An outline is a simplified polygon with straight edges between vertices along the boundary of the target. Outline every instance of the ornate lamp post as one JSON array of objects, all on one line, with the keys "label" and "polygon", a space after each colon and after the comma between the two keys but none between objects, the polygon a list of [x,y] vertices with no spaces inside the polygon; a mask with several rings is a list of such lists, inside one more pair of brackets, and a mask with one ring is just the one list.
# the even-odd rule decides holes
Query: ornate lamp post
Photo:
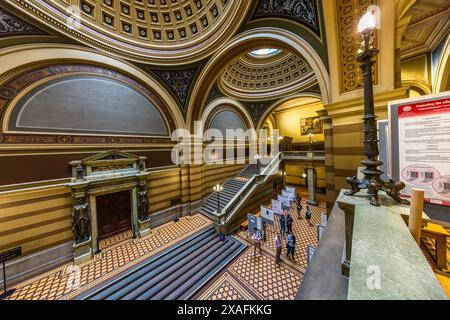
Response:
[{"label": "ornate lamp post", "polygon": [[217,213],[221,212],[220,211],[220,193],[223,189],[223,186],[222,186],[218,184],[217,185],[213,187],[213,189],[216,193],[217,192],[218,197],[216,198],[218,199],[217,202]]},{"label": "ornate lamp post", "polygon": [[257,170],[257,174],[259,174],[260,170],[260,159],[262,158],[261,155],[257,154],[254,158],[256,159]]},{"label": "ornate lamp post", "polygon": [[372,12],[368,11],[361,19],[358,26],[358,29],[363,39],[363,46],[357,56],[357,60],[360,64],[364,81],[364,155],[368,158],[361,162],[366,168],[362,171],[364,174],[364,178],[360,180],[355,177],[348,177],[346,181],[351,185],[352,189],[345,195],[354,195],[363,189],[367,189],[370,196],[370,204],[374,206],[380,206],[378,195],[379,190],[384,191],[392,198],[398,202],[404,204],[410,204],[407,200],[400,198],[399,193],[406,185],[401,182],[395,182],[392,180],[384,181],[379,177],[384,173],[378,168],[384,163],[378,159],[379,152],[376,116],[374,109],[374,97],[373,90],[372,69],[375,62],[373,59],[380,51],[373,48],[374,32],[376,25],[376,19]]},{"label": "ornate lamp post", "polygon": [[314,135],[311,133],[308,134],[309,140],[309,151],[312,151],[312,147],[313,139]]}]

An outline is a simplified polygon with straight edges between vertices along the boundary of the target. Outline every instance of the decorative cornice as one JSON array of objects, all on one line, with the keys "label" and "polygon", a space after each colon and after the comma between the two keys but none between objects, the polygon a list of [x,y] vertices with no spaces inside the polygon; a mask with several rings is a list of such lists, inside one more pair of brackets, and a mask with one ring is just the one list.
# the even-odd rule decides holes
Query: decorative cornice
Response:
[{"label": "decorative cornice", "polygon": [[[364,99],[361,95],[361,97],[355,98],[332,104],[324,105],[324,109],[326,109],[329,115],[332,119],[362,115],[364,111]],[[409,88],[399,88],[391,91],[375,94],[374,98],[375,102],[375,111],[378,112],[387,110],[387,104],[392,101],[403,99],[408,97]]]},{"label": "decorative cornice", "polygon": [[[201,60],[211,55],[220,45],[233,36],[250,7],[250,0],[198,0],[194,1],[182,0],[164,1],[160,0],[138,1],[99,1],[84,0],[76,1],[80,6],[70,7],[70,2],[63,0],[11,0],[10,5],[47,26],[60,32],[82,43],[124,58],[138,62],[149,63],[161,65],[184,65]],[[76,20],[80,23],[69,23]]]}]

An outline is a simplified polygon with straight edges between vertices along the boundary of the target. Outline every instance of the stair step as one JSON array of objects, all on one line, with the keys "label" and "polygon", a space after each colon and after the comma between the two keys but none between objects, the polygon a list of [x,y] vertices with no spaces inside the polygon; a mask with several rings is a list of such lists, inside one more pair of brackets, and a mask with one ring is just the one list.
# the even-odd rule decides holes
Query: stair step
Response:
[{"label": "stair step", "polygon": [[[176,274],[178,269],[182,268],[182,266],[187,266],[191,267],[195,257],[199,257],[198,252],[199,247],[192,251],[188,253],[183,255],[173,263],[168,263],[162,266],[150,274],[145,276],[145,280],[142,285],[140,285],[136,288],[120,298],[123,300],[145,300],[150,297],[152,292],[159,291],[164,285],[164,279],[173,279],[173,275]],[[219,241],[219,240],[216,234],[213,240],[206,244],[211,249],[204,251],[204,246],[201,246],[201,252],[200,256],[204,259],[204,255],[209,254],[213,249],[212,245]],[[160,281],[163,283],[159,285]]]},{"label": "stair step", "polygon": [[198,271],[202,269],[212,260],[220,254],[228,249],[232,244],[229,241],[219,246],[215,246],[216,243],[212,243],[199,254],[194,256],[195,258],[182,266],[174,265],[166,271],[167,275],[163,277],[161,276],[150,284],[147,289],[136,297],[137,300],[161,299],[183,283],[183,279],[188,279],[194,275]]},{"label": "stair step", "polygon": [[183,294],[191,288],[198,287],[200,283],[196,285],[203,278],[210,272],[209,270],[213,271],[221,265],[226,258],[234,253],[237,248],[239,248],[239,244],[229,241],[227,248],[222,250],[222,253],[218,253],[215,257],[210,257],[206,260],[202,261],[202,264],[197,265],[187,273],[182,276],[177,282],[181,283],[181,285],[174,283],[168,287],[161,291],[156,295],[151,298],[153,299],[171,299],[169,300],[179,299],[181,294]]},{"label": "stair step", "polygon": [[213,277],[240,253],[247,246],[231,237],[226,237],[222,243],[212,227],[201,231],[177,244],[133,267],[132,269],[122,273],[114,280],[108,283],[104,283],[77,297],[81,299],[104,300],[126,300],[135,299],[139,300],[154,299],[187,299],[200,289],[205,283]]},{"label": "stair step", "polygon": [[99,289],[92,292],[83,294],[82,299],[91,299],[98,300],[107,298],[113,295],[120,296],[120,291],[127,287],[128,282],[140,281],[144,277],[148,277],[150,271],[162,266],[172,259],[178,260],[197,248],[201,248],[201,246],[209,243],[212,239],[217,237],[212,227],[211,227],[201,231],[178,244],[169,248],[163,252],[152,257],[132,268],[133,269],[123,274],[114,281],[104,286],[100,285]]}]

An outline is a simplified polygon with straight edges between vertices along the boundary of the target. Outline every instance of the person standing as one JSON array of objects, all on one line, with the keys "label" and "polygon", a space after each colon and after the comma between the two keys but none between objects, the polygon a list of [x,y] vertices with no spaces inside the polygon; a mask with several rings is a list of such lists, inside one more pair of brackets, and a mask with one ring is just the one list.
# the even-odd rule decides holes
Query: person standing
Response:
[{"label": "person standing", "polygon": [[289,258],[294,256],[293,250],[294,246],[293,234],[288,232],[287,240],[286,242],[286,246],[287,252],[286,257]]},{"label": "person standing", "polygon": [[307,206],[305,216],[306,221],[307,221],[310,226],[314,226],[313,225],[311,222],[312,213],[309,207],[310,206]]},{"label": "person standing", "polygon": [[292,218],[291,214],[287,214],[286,221],[287,233],[290,234],[292,233],[293,218]]},{"label": "person standing", "polygon": [[279,218],[280,230],[282,236],[284,236],[286,231],[286,219],[283,213]]},{"label": "person standing", "polygon": [[[262,253],[261,245],[262,237],[261,232],[256,228],[255,227],[254,232],[252,238],[254,242],[254,256],[260,256]],[[257,254],[257,252],[259,249],[259,254]]]},{"label": "person standing", "polygon": [[275,236],[274,241],[276,252],[276,264],[279,265],[282,260],[281,259],[282,247],[282,243],[281,234],[279,233]]},{"label": "person standing", "polygon": [[290,251],[290,255],[293,260],[295,259],[295,252],[296,242],[296,238],[294,234],[293,233],[289,236],[291,236],[289,240]]}]

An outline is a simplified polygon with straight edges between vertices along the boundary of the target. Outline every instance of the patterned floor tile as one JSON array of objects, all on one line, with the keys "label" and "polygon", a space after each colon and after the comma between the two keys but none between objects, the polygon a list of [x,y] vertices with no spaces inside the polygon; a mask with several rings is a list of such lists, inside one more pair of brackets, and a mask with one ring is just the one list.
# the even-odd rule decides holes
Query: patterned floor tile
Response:
[{"label": "patterned floor tile", "polygon": [[99,246],[101,250],[104,250],[113,246],[120,243],[121,245],[124,241],[128,240],[132,240],[133,234],[131,230],[127,230],[127,231],[121,233],[105,239],[99,241]]},{"label": "patterned floor tile", "polygon": [[[293,232],[296,237],[296,245],[293,263],[294,263],[301,267],[303,272],[307,266],[307,253],[306,253],[308,244],[317,245],[317,229],[316,225],[320,223],[321,215],[324,211],[324,209],[310,206],[312,213],[311,223],[314,225],[310,226],[304,218],[306,209],[306,205],[304,203],[301,215],[303,218],[298,220],[296,210],[292,206],[290,213],[294,219],[293,228]],[[262,245],[263,246],[275,254],[275,248],[274,239],[276,234],[280,229],[278,219],[275,219],[275,228],[271,226],[266,226],[266,238]],[[252,241],[248,236],[247,231],[240,231],[237,235],[248,241]],[[282,255],[286,255],[286,235],[283,239],[283,244]]]},{"label": "patterned floor tile", "polygon": [[264,252],[260,257],[254,257],[252,248],[248,248],[227,270],[255,293],[263,300],[293,300],[300,285],[303,275],[296,270],[284,264],[278,265],[274,262],[274,257]]},{"label": "patterned floor tile", "polygon": [[102,252],[86,263],[79,266],[75,266],[68,264],[25,282],[16,286],[17,290],[13,295],[8,298],[11,300],[40,300],[69,299],[105,280],[142,261],[203,228],[212,223],[207,218],[199,214],[193,216],[181,218],[177,223],[171,222],[154,229],[149,236],[139,239],[135,239],[121,243]]},{"label": "patterned floor tile", "polygon": [[224,273],[219,279],[198,298],[200,300],[253,300],[254,298],[235,280],[228,273]]}]

